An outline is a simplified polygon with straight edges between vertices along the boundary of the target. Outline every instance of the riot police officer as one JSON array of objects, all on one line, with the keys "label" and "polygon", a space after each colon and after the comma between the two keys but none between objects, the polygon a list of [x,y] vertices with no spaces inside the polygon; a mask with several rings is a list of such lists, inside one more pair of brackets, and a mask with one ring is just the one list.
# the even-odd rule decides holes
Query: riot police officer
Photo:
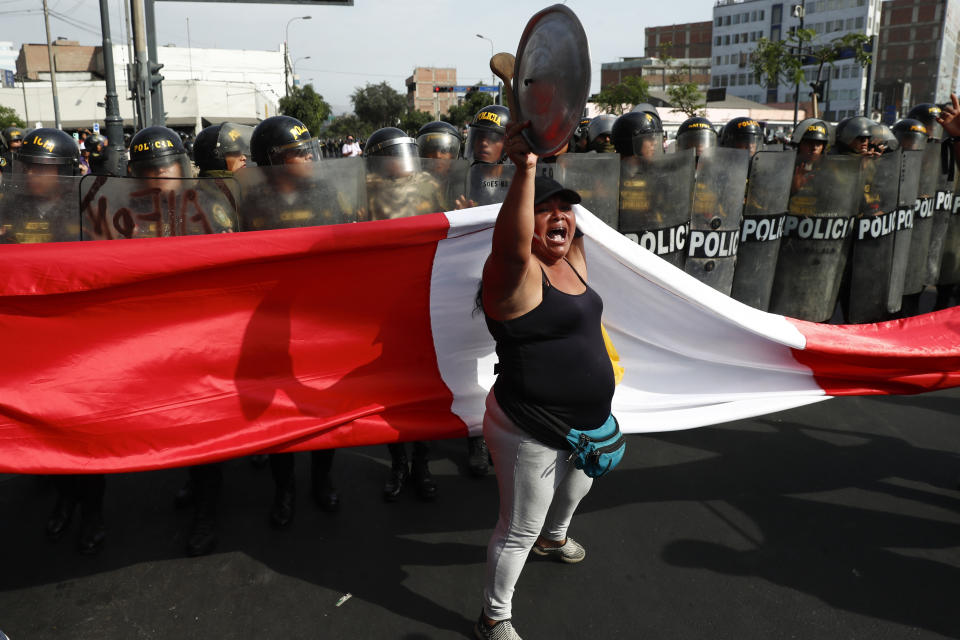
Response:
[{"label": "riot police officer", "polygon": [[108,143],[107,138],[99,134],[92,134],[86,137],[84,144],[84,152],[91,175],[109,175],[109,171],[106,165],[106,148]]},{"label": "riot police officer", "polygon": [[763,130],[757,121],[748,117],[738,117],[732,119],[724,125],[719,137],[719,143],[721,147],[727,147],[747,149],[751,157],[760,149],[763,141]]},{"label": "riot police officer", "polygon": [[928,131],[925,125],[921,121],[910,118],[904,118],[895,123],[892,130],[898,141],[901,148],[905,150],[918,150],[922,151],[926,146],[928,138]]},{"label": "riot police officer", "polygon": [[865,156],[875,155],[874,149],[879,128],[876,122],[862,116],[853,116],[840,121],[836,129],[836,153]]},{"label": "riot police officer", "polygon": [[602,114],[593,118],[587,128],[587,150],[599,153],[613,153],[616,151],[612,139],[612,129],[617,117],[609,114]]},{"label": "riot police officer", "polygon": [[572,151],[575,153],[583,153],[589,150],[588,145],[589,141],[588,134],[589,125],[592,119],[588,118],[582,118],[574,132],[572,141],[573,145]]},{"label": "riot police officer", "polygon": [[130,158],[127,167],[128,174],[132,177],[153,179],[160,178],[185,178],[191,176],[190,159],[179,134],[169,128],[161,126],[150,126],[139,131],[131,138],[129,153]]},{"label": "riot police officer", "polygon": [[919,120],[927,130],[928,138],[928,142],[941,141],[943,137],[943,128],[938,121],[942,114],[941,108],[935,104],[927,103],[922,103],[913,107],[907,115],[909,119]]},{"label": "riot police officer", "polygon": [[504,149],[505,131],[510,119],[509,110],[503,105],[490,105],[478,111],[469,125],[464,155],[471,163],[502,164],[506,157]]},{"label": "riot police officer", "polygon": [[12,126],[4,129],[0,134],[0,173],[9,169],[12,153],[21,146],[24,133],[19,127]]},{"label": "riot police officer", "polygon": [[676,143],[678,150],[695,149],[697,157],[701,156],[705,149],[716,147],[718,143],[718,137],[711,122],[705,117],[693,116],[684,121],[679,127],[677,132]]},{"label": "riot police officer", "polygon": [[[260,167],[272,167],[266,175],[271,187],[245,199],[242,208],[242,227],[247,230],[295,227],[321,224],[329,218],[342,219],[334,193],[316,181],[314,166],[319,160],[319,146],[305,125],[296,118],[281,115],[267,118],[254,128],[250,141],[251,158]],[[270,454],[269,461],[275,484],[275,495],[268,519],[274,527],[283,528],[292,522],[295,512],[294,453]],[[340,498],[330,476],[335,449],[311,451],[311,483],[315,502],[325,512],[336,512],[340,505]],[[247,364],[240,362],[239,370],[248,366],[258,370],[262,365],[260,361]],[[278,346],[283,351],[279,359],[288,363],[287,345]]]},{"label": "riot police officer", "polygon": [[462,145],[459,133],[454,125],[443,121],[433,121],[422,126],[417,133],[416,144],[421,158],[441,159],[450,160],[459,158]]},{"label": "riot police officer", "polygon": [[804,187],[814,174],[815,167],[826,152],[829,141],[828,125],[824,120],[810,118],[799,123],[795,128],[791,138],[790,144],[797,149],[794,174],[791,186],[791,194],[794,194]]},{"label": "riot police officer", "polygon": [[246,166],[250,148],[250,139],[253,127],[226,122],[202,129],[193,143],[193,155],[195,163],[200,170],[199,177],[232,177],[233,173]]},{"label": "riot police officer", "polygon": [[661,124],[659,119],[646,112],[633,111],[624,114],[615,119],[611,128],[612,143],[616,152],[623,157],[635,156],[642,159],[647,160],[663,153],[663,133]]}]

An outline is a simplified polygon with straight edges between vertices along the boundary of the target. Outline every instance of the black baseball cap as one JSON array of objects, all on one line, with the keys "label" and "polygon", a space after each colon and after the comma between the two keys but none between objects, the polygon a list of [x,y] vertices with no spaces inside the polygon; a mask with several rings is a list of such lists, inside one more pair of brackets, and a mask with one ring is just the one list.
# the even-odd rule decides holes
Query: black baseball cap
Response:
[{"label": "black baseball cap", "polygon": [[535,189],[534,204],[538,204],[554,196],[559,196],[572,205],[581,203],[581,196],[575,191],[565,188],[558,182],[546,176],[539,176],[535,178]]}]

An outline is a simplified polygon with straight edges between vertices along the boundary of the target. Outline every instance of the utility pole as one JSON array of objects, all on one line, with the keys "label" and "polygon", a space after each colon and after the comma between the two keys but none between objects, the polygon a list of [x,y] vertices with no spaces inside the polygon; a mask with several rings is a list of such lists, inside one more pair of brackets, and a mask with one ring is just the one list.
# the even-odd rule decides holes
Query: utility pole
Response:
[{"label": "utility pole", "polygon": [[[804,27],[805,7],[805,0],[801,0],[801,5],[794,5],[793,10],[794,17],[799,17],[798,44],[798,51],[801,67],[801,71],[803,71],[803,38],[802,31]],[[795,99],[793,123],[795,129],[798,122],[799,96],[799,89],[800,85],[798,81],[795,85]]]},{"label": "utility pole", "polygon": [[106,164],[112,174],[123,175],[122,159],[124,150],[123,141],[123,121],[120,115],[119,102],[115,82],[113,49],[110,25],[108,0],[99,0],[102,36],[102,49],[106,88],[105,103],[105,131],[108,142]]},{"label": "utility pole", "polygon": [[154,0],[143,0],[144,14],[144,27],[146,32],[148,59],[148,74],[151,108],[151,125],[165,126],[165,113],[163,103],[162,85],[163,77],[157,73],[163,66],[158,59],[155,29]]},{"label": "utility pole", "polygon": [[55,56],[53,52],[51,41],[49,19],[49,13],[47,0],[43,0],[43,9],[46,33],[48,54],[52,89],[55,123],[56,129],[62,129],[59,106],[58,93],[55,68]]},{"label": "utility pole", "polygon": [[135,90],[138,120],[138,129],[150,126],[152,122],[151,113],[151,102],[149,92],[149,61],[147,53],[144,19],[144,0],[131,0],[131,17],[133,25],[134,48],[135,62],[134,60],[135,79],[133,83]]}]

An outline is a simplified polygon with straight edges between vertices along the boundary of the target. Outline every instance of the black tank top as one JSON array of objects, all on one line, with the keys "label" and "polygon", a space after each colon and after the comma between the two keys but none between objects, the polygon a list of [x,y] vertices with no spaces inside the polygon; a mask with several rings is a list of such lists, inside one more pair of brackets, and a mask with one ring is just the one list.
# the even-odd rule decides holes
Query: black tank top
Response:
[{"label": "black tank top", "polygon": [[567,294],[553,287],[542,268],[542,302],[526,314],[501,323],[485,315],[488,329],[496,342],[499,375],[494,386],[494,393],[502,409],[517,425],[549,446],[566,449],[566,442],[558,435],[553,419],[544,420],[545,413],[571,428],[588,429],[598,427],[609,417],[615,385],[613,370],[601,333],[602,300],[567,262],[587,289],[581,294]]}]

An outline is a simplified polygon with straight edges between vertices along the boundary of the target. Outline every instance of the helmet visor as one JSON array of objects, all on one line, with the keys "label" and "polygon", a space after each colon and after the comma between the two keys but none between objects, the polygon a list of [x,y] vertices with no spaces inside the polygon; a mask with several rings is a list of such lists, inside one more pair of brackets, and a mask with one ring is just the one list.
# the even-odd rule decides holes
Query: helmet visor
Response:
[{"label": "helmet visor", "polygon": [[416,141],[419,151],[420,157],[429,158],[457,158],[459,154],[461,145],[460,138],[449,133],[437,132],[430,132],[419,136]]},{"label": "helmet visor", "polygon": [[218,141],[220,150],[223,155],[241,153],[249,157],[250,155],[250,141],[253,131],[253,127],[243,125],[225,124],[220,127]]},{"label": "helmet visor", "polygon": [[663,153],[663,136],[662,132],[654,132],[634,135],[632,139],[632,144],[634,155],[643,158],[649,158]]},{"label": "helmet visor", "polygon": [[468,132],[464,154],[467,159],[473,162],[481,162],[491,164],[499,163],[504,156],[504,134],[500,133],[488,128],[477,126],[470,126]]},{"label": "helmet visor", "polygon": [[677,135],[676,144],[678,150],[695,149],[698,155],[705,149],[717,146],[717,135],[712,129],[689,129]]},{"label": "helmet visor", "polygon": [[293,162],[316,162],[320,160],[319,144],[317,138],[311,138],[273,147],[268,154],[268,162],[272,165],[281,165]]},{"label": "helmet visor", "polygon": [[187,178],[192,177],[191,164],[188,156],[182,152],[158,157],[146,158],[138,160],[131,160],[128,164],[128,172],[130,176],[142,178]]},{"label": "helmet visor", "polygon": [[905,150],[922,150],[926,147],[927,141],[927,135],[918,131],[910,131],[901,134],[898,136],[901,148]]}]

